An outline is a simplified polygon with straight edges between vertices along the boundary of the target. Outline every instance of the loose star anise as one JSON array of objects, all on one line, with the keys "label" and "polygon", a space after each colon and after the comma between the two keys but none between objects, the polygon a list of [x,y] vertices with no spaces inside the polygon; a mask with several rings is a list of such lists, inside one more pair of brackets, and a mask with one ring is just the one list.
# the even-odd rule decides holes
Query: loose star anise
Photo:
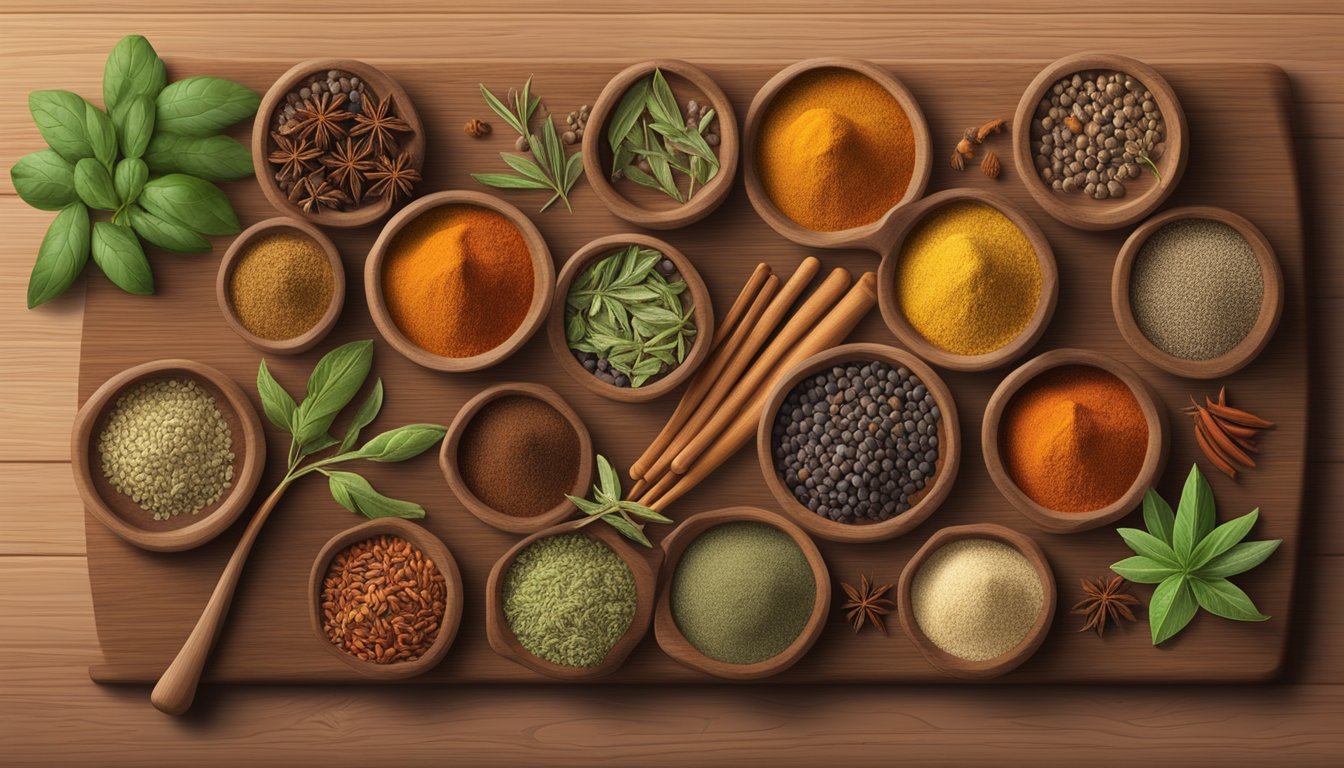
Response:
[{"label": "loose star anise", "polygon": [[888,634],[882,617],[890,613],[896,606],[891,600],[885,598],[886,593],[892,589],[892,584],[874,585],[866,574],[861,576],[858,589],[841,581],[841,587],[849,598],[841,608],[847,612],[847,618],[853,625],[855,633],[859,632],[867,622],[877,627],[884,636]]},{"label": "loose star anise", "polygon": [[315,95],[301,104],[295,111],[295,120],[282,129],[283,134],[297,132],[302,138],[310,140],[317,146],[324,149],[346,135],[346,129],[342,124],[354,115],[341,108],[347,100],[347,95],[327,92]]},{"label": "loose star anise", "polygon": [[347,137],[342,145],[338,143],[321,161],[328,169],[330,179],[349,194],[352,201],[359,202],[363,197],[363,189],[367,174],[376,168],[376,163],[369,159],[369,148],[363,142],[356,142],[352,137]]},{"label": "loose star anise", "polygon": [[412,133],[412,128],[405,120],[392,114],[390,99],[378,100],[371,96],[365,95],[362,112],[354,115],[355,125],[350,132],[353,136],[367,136],[366,143],[370,151],[375,155],[383,155],[390,154],[396,142],[394,133]]},{"label": "loose star anise", "polygon": [[277,174],[280,179],[298,179],[312,170],[312,161],[322,154],[321,150],[311,146],[304,140],[298,137],[292,138],[272,131],[271,136],[278,148],[267,156],[269,161],[280,166]]},{"label": "loose star anise", "polygon": [[1137,619],[1130,607],[1140,604],[1138,598],[1128,593],[1126,580],[1118,574],[1107,579],[1105,576],[1094,579],[1081,579],[1081,585],[1085,597],[1072,608],[1072,614],[1086,616],[1085,624],[1079,631],[1095,629],[1099,637],[1104,635],[1104,630],[1108,622],[1118,623],[1121,618],[1133,621]]},{"label": "loose star anise", "polygon": [[388,197],[394,203],[399,199],[410,195],[414,183],[421,180],[421,174],[412,167],[410,155],[402,151],[395,159],[385,156],[378,159],[376,169],[368,174],[368,178],[372,183],[368,191],[368,195]]},{"label": "loose star anise", "polygon": [[303,180],[304,191],[295,202],[306,212],[320,212],[321,208],[335,209],[350,200],[347,195],[324,178],[318,179],[311,176]]}]

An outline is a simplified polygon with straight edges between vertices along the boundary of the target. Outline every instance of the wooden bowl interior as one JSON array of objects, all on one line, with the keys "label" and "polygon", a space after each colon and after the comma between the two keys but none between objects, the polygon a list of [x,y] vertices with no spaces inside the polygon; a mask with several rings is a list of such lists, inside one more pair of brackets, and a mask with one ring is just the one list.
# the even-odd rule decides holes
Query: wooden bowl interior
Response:
[{"label": "wooden bowl interior", "polygon": [[[897,587],[898,613],[900,624],[911,641],[932,665],[948,675],[966,679],[988,679],[1004,674],[1018,667],[1034,654],[1043,642],[1053,619],[1057,601],[1057,590],[1052,570],[1040,547],[1028,536],[996,524],[973,524],[946,528],[935,533],[911,558],[902,572]],[[1043,592],[1042,608],[1023,640],[1014,648],[1000,657],[983,661],[972,661],[951,654],[936,646],[920,628],[914,614],[912,595],[914,578],[931,555],[946,545],[966,539],[989,539],[1012,546],[1030,562],[1040,578]]]},{"label": "wooden bowl interior", "polygon": [[[763,408],[756,441],[758,458],[768,488],[787,514],[811,534],[827,540],[854,543],[883,541],[909,532],[933,514],[951,492],[958,472],[960,457],[960,433],[956,405],[947,384],[928,366],[912,354],[890,346],[868,343],[857,343],[839,346],[808,358],[785,375],[770,392]],[[912,498],[913,504],[908,510],[886,521],[843,523],[824,518],[798,501],[776,469],[773,452],[773,425],[785,400],[799,383],[835,365],[874,360],[908,368],[919,378],[933,395],[941,413],[939,428],[939,455],[931,481]]]},{"label": "wooden bowl interior", "polygon": [[[696,514],[682,521],[670,535],[663,540],[664,564],[659,580],[659,593],[654,623],[658,644],[671,658],[686,666],[721,678],[733,680],[753,680],[771,676],[790,668],[809,651],[824,629],[829,612],[832,588],[828,568],[815,544],[802,529],[776,514],[758,508],[741,506]],[[691,644],[678,627],[671,608],[671,589],[681,557],[689,546],[703,533],[714,527],[730,522],[754,522],[771,526],[787,534],[800,548],[812,569],[816,590],[812,613],[802,631],[792,644],[774,657],[752,664],[732,664],[713,659]]]}]

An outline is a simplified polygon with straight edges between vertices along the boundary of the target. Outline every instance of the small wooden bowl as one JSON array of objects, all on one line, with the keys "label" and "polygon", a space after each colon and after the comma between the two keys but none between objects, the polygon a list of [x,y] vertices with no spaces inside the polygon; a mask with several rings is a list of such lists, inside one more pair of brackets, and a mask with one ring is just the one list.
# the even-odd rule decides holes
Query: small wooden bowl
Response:
[{"label": "small wooden bowl", "polygon": [[450,425],[440,452],[440,466],[450,489],[467,510],[489,526],[511,533],[532,533],[555,526],[570,517],[577,510],[569,500],[563,499],[547,512],[529,517],[514,516],[492,508],[473,493],[466,483],[459,468],[459,449],[462,438],[468,426],[486,405],[502,397],[521,396],[542,401],[557,410],[576,431],[579,447],[579,469],[569,493],[575,496],[586,497],[593,473],[594,463],[591,436],[582,419],[558,393],[546,386],[530,383],[501,383],[483,390],[463,405]]},{"label": "small wooden bowl", "polygon": [[[740,152],[738,128],[732,103],[715,81],[699,68],[682,60],[670,59],[655,59],[635,64],[618,73],[605,87],[594,104],[582,142],[585,175],[592,189],[613,214],[631,223],[648,229],[665,230],[686,226],[707,216],[724,202],[732,189]],[[656,69],[663,71],[674,91],[697,92],[697,100],[707,99],[716,113],[716,122],[720,127],[720,144],[716,147],[721,168],[708,185],[696,191],[685,203],[679,204],[657,191],[636,187],[627,191],[634,194],[630,197],[611,182],[612,149],[607,140],[607,124],[627,91],[642,79],[651,76]],[[686,82],[683,88],[678,80]]]},{"label": "small wooden bowl", "polygon": [[409,96],[399,83],[378,69],[360,60],[337,58],[325,58],[302,61],[282,75],[271,87],[262,99],[254,120],[251,145],[255,176],[266,199],[280,212],[316,224],[338,228],[352,228],[367,225],[385,216],[394,207],[390,199],[383,199],[350,211],[323,210],[317,213],[306,212],[290,201],[274,179],[274,169],[268,159],[271,149],[270,135],[275,129],[275,112],[282,107],[286,95],[313,75],[334,69],[348,72],[361,79],[379,100],[392,99],[395,113],[409,124],[412,130],[402,148],[409,155],[412,167],[419,172],[423,166],[425,147],[425,129]]},{"label": "small wooden bowl", "polygon": [[[261,422],[245,392],[222,372],[200,363],[182,359],[164,359],[135,366],[115,375],[98,388],[80,409],[74,420],[71,443],[71,457],[76,487],[87,510],[114,533],[142,549],[164,552],[187,550],[207,543],[228,528],[246,509],[265,468],[266,444]],[[129,497],[116,490],[102,473],[97,440],[120,394],[146,381],[171,378],[191,379],[214,397],[216,406],[228,425],[233,442],[234,474],[231,486],[212,504],[193,514],[183,514],[158,522]]]},{"label": "small wooden bowl", "polygon": [[[310,350],[329,334],[336,325],[343,307],[346,283],[344,268],[340,254],[333,242],[318,228],[304,221],[282,215],[262,221],[248,228],[233,241],[221,262],[216,281],[217,300],[226,322],[233,331],[254,347],[268,353],[283,355],[297,354]],[[240,321],[231,301],[229,285],[233,272],[246,249],[259,238],[285,231],[289,230],[314,241],[325,254],[332,271],[332,298],[324,314],[314,326],[306,332],[292,339],[270,340],[254,335]]]},{"label": "small wooden bowl", "polygon": [[[387,222],[371,249],[365,264],[365,293],[371,317],[383,338],[407,359],[426,368],[447,372],[468,372],[488,368],[505,360],[525,344],[543,323],[554,293],[555,273],[550,252],[543,237],[527,216],[514,206],[494,196],[472,191],[444,191],[422,197],[401,210]],[[449,205],[472,205],[492,210],[505,216],[518,228],[527,244],[533,267],[533,290],[531,304],[522,322],[509,338],[497,347],[475,356],[458,358],[440,356],[418,346],[404,335],[393,320],[382,291],[383,263],[398,234],[415,219],[432,209]]]},{"label": "small wooden bowl", "polygon": [[[1111,293],[1112,307],[1120,331],[1129,346],[1149,362],[1170,373],[1187,378],[1210,379],[1226,377],[1248,365],[1265,349],[1277,328],[1282,311],[1284,289],[1281,269],[1272,246],[1262,232],[1246,218],[1224,209],[1206,206],[1196,206],[1169,210],[1151,218],[1135,230],[1122,246],[1114,268]],[[1160,349],[1143,334],[1135,319],[1130,294],[1130,280],[1137,257],[1149,238],[1167,224],[1187,219],[1205,219],[1229,225],[1248,241],[1260,265],[1264,288],[1260,314],[1246,337],[1236,346],[1220,357],[1201,361],[1181,359]]]},{"label": "small wooden bowl", "polygon": [[[960,459],[960,436],[956,405],[946,384],[931,368],[913,354],[897,348],[873,343],[854,343],[833,348],[806,359],[785,374],[767,394],[758,429],[757,446],[758,459],[768,488],[787,514],[812,535],[828,540],[849,543],[884,541],[907,533],[922,523],[943,503],[952,490],[958,472]],[[913,506],[902,514],[881,522],[842,523],[823,517],[800,503],[776,471],[773,454],[773,426],[785,399],[800,382],[832,366],[863,360],[877,360],[910,369],[933,394],[941,413],[939,429],[939,458],[933,481],[920,491],[920,497]]]},{"label": "small wooden bowl", "polygon": [[[1063,57],[1044,68],[1027,87],[1015,112],[1011,137],[1015,170],[1026,189],[1044,210],[1059,221],[1076,228],[1095,231],[1115,229],[1133,224],[1151,213],[1172,193],[1183,175],[1188,155],[1187,124],[1182,108],[1174,90],[1158,71],[1137,59],[1112,53],[1084,52]],[[1117,71],[1135,77],[1151,92],[1162,114],[1166,130],[1164,154],[1156,161],[1162,179],[1149,181],[1150,168],[1138,180],[1127,180],[1125,197],[1117,199],[1096,200],[1081,193],[1056,192],[1041,179],[1034,162],[1036,145],[1040,139],[1032,134],[1037,107],[1056,81],[1066,76],[1087,71]]]},{"label": "small wooden bowl", "polygon": [[[614,401],[630,403],[651,401],[669,393],[692,376],[709,354],[714,332],[714,312],[708,288],[692,262],[677,249],[665,241],[641,234],[627,233],[598,238],[581,247],[562,267],[555,290],[555,297],[547,323],[547,333],[550,345],[562,369],[590,391]],[[692,317],[696,325],[696,334],[685,359],[661,378],[654,379],[639,388],[628,387],[622,388],[604,383],[582,366],[573,355],[566,338],[565,313],[568,294],[571,286],[583,269],[596,260],[630,244],[657,250],[674,263],[681,277],[686,283],[695,312]]]},{"label": "small wooden bowl", "polygon": [[[1075,533],[1110,524],[1125,516],[1139,504],[1148,489],[1154,486],[1165,466],[1168,454],[1167,415],[1150,386],[1133,370],[1116,360],[1091,350],[1075,349],[1057,349],[1045,353],[1029,361],[1006,376],[988,401],[982,425],[981,441],[984,460],[990,476],[1004,497],[1023,515],[1042,529],[1055,533]],[[1113,374],[1128,386],[1138,402],[1147,422],[1148,440],[1144,462],[1129,489],[1118,499],[1106,507],[1088,512],[1064,512],[1048,509],[1027,496],[1014,482],[1004,463],[1000,447],[1000,427],[1003,416],[1013,397],[1030,381],[1048,370],[1071,365],[1091,366]]]},{"label": "small wooden bowl", "polygon": [[[436,666],[445,656],[452,644],[459,628],[463,607],[463,586],[459,568],[451,553],[440,539],[423,527],[399,518],[381,518],[357,525],[334,536],[324,545],[315,559],[309,576],[309,599],[310,623],[320,644],[352,670],[366,678],[385,681],[405,679],[425,672]],[[428,556],[445,580],[447,590],[445,613],[436,637],[428,650],[418,658],[408,661],[379,664],[362,660],[341,649],[330,640],[324,631],[321,598],[325,576],[335,556],[351,545],[381,535],[388,535],[406,539]]]},{"label": "small wooden bowl", "polygon": [[[944,673],[955,677],[972,680],[981,680],[1000,676],[1018,667],[1036,652],[1046,637],[1056,609],[1057,591],[1053,573],[1043,552],[1033,539],[1016,531],[994,524],[972,524],[945,528],[938,531],[924,544],[908,562],[901,574],[897,588],[897,598],[899,621],[907,636],[930,663]],[[1044,595],[1042,608],[1026,637],[1012,650],[997,658],[983,661],[966,660],[940,649],[925,634],[916,621],[912,601],[913,581],[919,570],[932,554],[945,545],[964,539],[990,539],[1012,546],[1031,562],[1040,578]]]},{"label": "small wooden bowl", "polygon": [[[772,77],[756,94],[747,113],[744,134],[745,151],[744,174],[748,196],[759,216],[778,233],[795,242],[806,246],[825,248],[866,248],[879,251],[881,239],[878,235],[894,211],[922,196],[930,178],[932,167],[932,141],[926,120],[915,98],[909,89],[885,69],[867,61],[851,58],[827,57],[805,60],[789,66]],[[904,195],[886,214],[870,224],[846,230],[823,232],[808,229],[795,222],[777,208],[762,184],[756,149],[760,127],[775,97],[799,76],[820,69],[844,69],[856,72],[878,83],[894,97],[908,117],[915,136],[914,172]]]},{"label": "small wooden bowl", "polygon": [[[936,365],[954,370],[977,372],[992,369],[1010,363],[1037,343],[1048,327],[1057,303],[1059,279],[1058,270],[1051,246],[1037,225],[1026,213],[998,195],[976,189],[962,188],[942,191],[908,206],[892,219],[897,223],[887,231],[889,239],[878,272],[878,300],[883,319],[902,344]],[[1041,290],[1035,311],[1022,332],[1005,346],[981,355],[961,355],[946,351],[930,342],[909,323],[896,295],[897,268],[906,239],[927,216],[950,204],[970,201],[991,206],[1006,216],[1022,231],[1036,253],[1041,273]]]},{"label": "small wooden bowl", "polygon": [[[828,568],[815,544],[802,529],[776,514],[755,507],[739,506],[695,514],[681,522],[661,543],[665,554],[664,567],[659,579],[659,594],[654,623],[658,644],[670,657],[688,667],[728,680],[756,680],[780,673],[797,663],[814,645],[824,628],[829,613],[832,589]],[[761,523],[783,531],[799,546],[812,569],[816,587],[813,610],[803,630],[790,646],[772,658],[752,664],[731,664],[711,658],[692,645],[678,627],[671,608],[671,587],[680,560],[685,551],[701,534],[718,525],[743,521]]]},{"label": "small wooden bowl", "polygon": [[[616,671],[647,633],[652,615],[659,567],[662,557],[661,550],[638,551],[612,527],[603,522],[580,526],[583,521],[574,521],[537,532],[520,541],[495,563],[489,576],[486,592],[486,633],[491,648],[504,657],[551,678],[567,681],[574,681],[603,677]],[[503,591],[505,574],[521,552],[539,539],[578,532],[587,535],[607,545],[625,562],[634,577],[637,595],[636,611],[630,626],[598,666],[585,668],[562,666],[537,657],[524,648],[513,633],[505,616]]]}]

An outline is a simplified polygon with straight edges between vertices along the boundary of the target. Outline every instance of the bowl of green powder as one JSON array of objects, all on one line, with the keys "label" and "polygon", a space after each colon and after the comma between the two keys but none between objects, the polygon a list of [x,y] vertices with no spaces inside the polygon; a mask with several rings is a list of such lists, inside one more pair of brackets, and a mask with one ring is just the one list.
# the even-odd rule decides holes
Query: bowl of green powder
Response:
[{"label": "bowl of green powder", "polygon": [[652,615],[660,550],[637,552],[611,525],[582,525],[582,521],[549,528],[523,539],[499,560],[490,573],[486,591],[486,630],[489,643],[497,653],[541,674],[561,680],[576,680],[600,677],[616,671],[647,632]]},{"label": "bowl of green powder", "polygon": [[654,629],[660,646],[673,659],[686,666],[724,679],[747,680],[763,678],[782,672],[801,660],[819,637],[829,611],[831,585],[828,569],[817,547],[802,529],[775,513],[752,507],[734,507],[695,515],[683,521],[663,542],[666,564],[661,577]]},{"label": "bowl of green powder", "polygon": [[223,532],[243,513],[255,491],[265,464],[266,445],[261,422],[244,391],[220,371],[192,360],[170,359],[145,363],[118,373],[96,390],[78,411],[72,431],[72,462],[76,485],[86,508],[113,532],[134,545],[153,551],[180,551],[200,546]]}]

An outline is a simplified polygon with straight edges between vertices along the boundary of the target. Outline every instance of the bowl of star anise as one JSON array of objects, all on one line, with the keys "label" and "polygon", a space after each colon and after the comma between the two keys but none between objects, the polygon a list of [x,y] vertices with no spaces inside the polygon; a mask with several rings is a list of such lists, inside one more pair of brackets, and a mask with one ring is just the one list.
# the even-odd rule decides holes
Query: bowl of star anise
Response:
[{"label": "bowl of star anise", "polygon": [[257,113],[251,144],[256,175],[265,196],[278,210],[323,226],[356,228],[376,221],[412,196],[421,178],[426,133],[409,97],[399,84],[376,67],[351,59],[314,59],[297,64],[277,80],[265,96]]}]

